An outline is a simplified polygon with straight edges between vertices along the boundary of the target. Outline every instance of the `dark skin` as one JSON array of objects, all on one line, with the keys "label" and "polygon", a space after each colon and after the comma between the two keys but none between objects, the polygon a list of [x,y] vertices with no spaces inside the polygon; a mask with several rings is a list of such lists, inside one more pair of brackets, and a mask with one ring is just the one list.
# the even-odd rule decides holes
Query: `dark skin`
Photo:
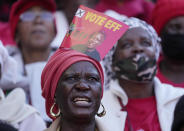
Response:
[{"label": "dark skin", "polygon": [[[155,53],[156,49],[152,42],[150,37],[149,35],[144,29],[140,28],[134,28],[130,29],[121,37],[119,41],[114,55],[116,56],[113,58],[113,62],[136,55],[144,56],[150,58],[155,58]],[[154,87],[153,81],[147,82],[139,82],[128,80],[126,80],[122,78],[118,78],[120,86],[123,88],[128,96],[128,98],[146,98],[154,95],[153,87]]]},{"label": "dark skin", "polygon": [[[175,83],[183,83],[184,81],[184,63],[183,59],[182,61],[177,61],[169,58],[165,56],[163,60],[161,61],[159,67],[160,65],[160,70],[163,75],[169,80]],[[167,23],[162,32],[166,32],[172,34],[184,34],[184,16],[182,16],[174,18]],[[174,42],[173,44],[175,44]]]},{"label": "dark skin", "polygon": [[61,111],[62,116],[60,120],[60,127],[61,127],[60,131],[94,131],[95,129],[95,115],[96,115],[100,105],[101,99],[101,80],[98,72],[94,65],[89,62],[85,61],[81,61],[74,64],[69,67],[62,75],[58,83],[55,96],[57,105],[58,105]]},{"label": "dark skin", "polygon": [[[15,39],[21,50],[25,64],[27,64],[40,61],[46,61],[48,58],[51,51],[50,44],[53,39],[54,39],[55,35],[54,19],[53,21],[46,21],[37,16],[34,20],[29,22],[20,20],[17,26],[16,34]],[[28,10],[36,13],[39,13],[46,10],[41,7],[37,6],[33,6],[35,7],[33,7]]]}]

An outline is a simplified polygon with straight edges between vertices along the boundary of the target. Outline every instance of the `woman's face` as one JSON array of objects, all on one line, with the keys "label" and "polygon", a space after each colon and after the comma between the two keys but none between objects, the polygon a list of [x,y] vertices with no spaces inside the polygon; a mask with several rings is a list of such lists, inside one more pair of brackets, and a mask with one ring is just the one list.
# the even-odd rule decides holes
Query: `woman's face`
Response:
[{"label": "woman's face", "polygon": [[57,103],[61,111],[63,117],[70,119],[81,118],[86,118],[90,119],[94,117],[97,112],[100,105],[101,97],[101,91],[102,93],[101,86],[101,79],[97,70],[94,65],[89,62],[83,61],[82,61],[71,65],[62,75],[58,83],[58,84],[55,95],[56,99],[56,103]]},{"label": "woman's face", "polygon": [[100,45],[104,40],[104,35],[101,33],[96,33],[92,35],[90,39],[89,37],[89,40],[87,46],[89,49],[93,49],[97,47],[96,46]]},{"label": "woman's face", "polygon": [[146,30],[143,29],[138,27],[139,28],[133,28],[128,30],[118,42],[117,48],[116,48],[114,60],[116,61],[120,60],[137,55],[142,56],[150,57],[151,58],[155,58],[155,55],[156,49],[152,42],[150,35],[148,34]]},{"label": "woman's face", "polygon": [[[55,33],[54,18],[52,12],[50,12],[38,6],[34,6],[20,15],[20,19],[18,25],[17,24],[16,34],[15,38],[17,42],[20,42],[21,46],[28,49],[47,49],[54,38],[55,37]],[[34,16],[36,17],[33,17]]]},{"label": "woman's face", "polygon": [[184,53],[183,55],[184,49],[184,16],[180,16],[175,18],[174,18],[169,21],[166,25],[162,31],[160,36],[162,40],[161,42],[162,48],[163,53],[165,57],[163,58],[166,59],[170,59],[168,60],[183,62],[184,58]]},{"label": "woman's face", "polygon": [[156,71],[156,47],[152,41],[151,37],[146,30],[145,30],[141,28],[133,28],[128,30],[125,34],[118,42],[118,44],[114,54],[112,63],[112,67],[115,72],[115,77],[121,80],[122,79],[130,80],[136,82],[151,82],[153,79],[155,75]]},{"label": "woman's face", "polygon": [[180,16],[175,18],[174,18],[167,23],[163,30],[163,32],[166,32],[172,34],[184,34],[184,16]]}]

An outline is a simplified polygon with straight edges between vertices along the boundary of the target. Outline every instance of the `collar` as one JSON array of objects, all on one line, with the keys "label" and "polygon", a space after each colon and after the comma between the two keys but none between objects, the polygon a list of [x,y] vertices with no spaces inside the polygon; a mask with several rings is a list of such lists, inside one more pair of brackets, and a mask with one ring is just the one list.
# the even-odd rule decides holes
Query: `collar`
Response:
[{"label": "collar", "polygon": [[[164,105],[169,103],[174,100],[179,98],[180,97],[184,94],[184,90],[180,88],[173,87],[172,85],[166,84],[161,83],[159,79],[156,76],[154,79],[154,89],[157,105]],[[123,105],[127,105],[128,101],[128,97],[126,93],[120,85],[118,81],[119,80],[111,80],[110,85],[110,90],[112,93],[120,98],[121,98]]]},{"label": "collar", "polygon": [[123,89],[119,84],[118,80],[111,80],[109,88],[110,88],[110,91],[122,100],[123,105],[127,105],[128,101],[128,97],[124,90]]}]

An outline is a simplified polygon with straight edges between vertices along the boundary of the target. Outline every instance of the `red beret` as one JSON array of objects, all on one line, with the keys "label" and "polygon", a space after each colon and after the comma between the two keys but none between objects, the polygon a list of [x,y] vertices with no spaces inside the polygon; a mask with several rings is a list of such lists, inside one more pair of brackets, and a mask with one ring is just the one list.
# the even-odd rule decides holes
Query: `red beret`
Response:
[{"label": "red beret", "polygon": [[[52,117],[50,113],[51,106],[54,104],[54,97],[58,82],[63,72],[73,64],[80,61],[87,61],[91,63],[95,66],[99,73],[101,80],[102,89],[102,93],[101,98],[103,94],[103,92],[104,76],[102,68],[99,62],[82,53],[78,52],[74,50],[62,48],[59,48],[51,57],[45,67],[42,72],[41,79],[42,96],[45,98],[46,110],[48,116],[54,120],[55,118]],[[56,105],[55,108],[53,110],[54,114],[58,112],[58,108]]]},{"label": "red beret", "polygon": [[184,0],[158,0],[152,13],[151,19],[151,23],[159,35],[160,35],[161,32],[166,23],[170,21],[171,19],[176,17],[179,16],[184,16]]},{"label": "red beret", "polygon": [[56,5],[54,1],[55,0],[19,0],[13,4],[10,12],[10,21],[11,33],[14,40],[15,35],[16,27],[18,23],[20,15],[24,12],[30,8],[34,6],[40,6],[52,12],[55,12],[56,10]]}]

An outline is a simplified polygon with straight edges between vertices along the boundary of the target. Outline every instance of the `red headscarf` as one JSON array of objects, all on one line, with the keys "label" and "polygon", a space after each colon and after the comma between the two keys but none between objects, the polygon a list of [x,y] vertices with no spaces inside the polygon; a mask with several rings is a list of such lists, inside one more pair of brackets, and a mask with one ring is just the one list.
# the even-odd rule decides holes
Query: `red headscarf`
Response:
[{"label": "red headscarf", "polygon": [[[80,61],[87,61],[91,63],[95,66],[99,73],[101,80],[102,89],[102,93],[103,95],[103,90],[104,76],[102,68],[99,62],[95,60],[84,54],[78,52],[74,50],[63,48],[59,48],[49,60],[47,64],[43,70],[41,77],[41,81],[42,93],[43,96],[46,100],[46,110],[47,114],[50,118],[54,119],[56,119],[51,116],[50,111],[51,106],[54,104],[54,97],[58,82],[63,72],[73,64]],[[53,109],[53,112],[56,113],[58,112],[58,107],[56,106],[57,107]]]},{"label": "red headscarf", "polygon": [[178,16],[184,16],[184,0],[158,0],[158,2],[157,2],[152,14],[151,19],[151,23],[156,30],[159,35],[160,35],[161,32],[166,23],[173,18],[177,17]]},{"label": "red headscarf", "polygon": [[55,0],[18,0],[18,1],[14,3],[11,9],[10,14],[10,21],[11,33],[14,40],[15,35],[16,27],[18,23],[20,15],[24,12],[30,8],[34,6],[40,6],[52,12],[55,12],[56,10],[56,5],[54,1]]}]

